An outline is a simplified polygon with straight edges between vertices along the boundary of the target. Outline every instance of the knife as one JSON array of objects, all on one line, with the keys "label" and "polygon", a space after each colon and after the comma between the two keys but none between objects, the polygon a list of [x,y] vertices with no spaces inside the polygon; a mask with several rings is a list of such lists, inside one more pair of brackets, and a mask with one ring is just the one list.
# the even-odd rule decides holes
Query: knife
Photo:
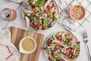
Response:
[{"label": "knife", "polygon": [[88,59],[88,61],[91,61],[90,51],[88,45],[87,46],[88,40],[87,31],[83,31],[83,40],[85,47],[87,53]]}]

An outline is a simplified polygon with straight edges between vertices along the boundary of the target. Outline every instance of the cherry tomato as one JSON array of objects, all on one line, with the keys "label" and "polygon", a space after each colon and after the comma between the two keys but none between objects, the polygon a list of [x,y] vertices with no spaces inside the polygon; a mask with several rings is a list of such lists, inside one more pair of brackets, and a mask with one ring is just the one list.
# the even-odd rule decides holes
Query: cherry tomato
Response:
[{"label": "cherry tomato", "polygon": [[65,37],[69,36],[67,35],[69,34],[65,34]]},{"label": "cherry tomato", "polygon": [[48,46],[51,46],[52,42],[48,42]]},{"label": "cherry tomato", "polygon": [[71,37],[70,39],[69,37],[68,42],[71,43],[72,41]]},{"label": "cherry tomato", "polygon": [[48,11],[51,9],[50,5],[47,5],[46,8]]},{"label": "cherry tomato", "polygon": [[72,57],[68,57],[73,60],[74,58],[75,60],[75,56],[70,56]]},{"label": "cherry tomato", "polygon": [[31,15],[31,16],[35,16],[35,15],[34,11]]},{"label": "cherry tomato", "polygon": [[71,52],[71,48],[67,48],[66,51],[68,53],[70,53]]},{"label": "cherry tomato", "polygon": [[57,36],[57,39],[61,41],[62,39],[62,35],[58,35],[60,36]]}]

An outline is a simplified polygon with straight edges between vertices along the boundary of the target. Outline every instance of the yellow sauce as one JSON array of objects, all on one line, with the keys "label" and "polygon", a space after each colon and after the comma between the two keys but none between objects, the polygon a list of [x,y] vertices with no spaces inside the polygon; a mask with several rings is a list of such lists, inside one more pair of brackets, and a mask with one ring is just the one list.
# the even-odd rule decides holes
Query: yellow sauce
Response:
[{"label": "yellow sauce", "polygon": [[23,40],[22,44],[22,48],[26,51],[32,51],[34,49],[35,45],[33,40],[29,38],[27,38]]}]

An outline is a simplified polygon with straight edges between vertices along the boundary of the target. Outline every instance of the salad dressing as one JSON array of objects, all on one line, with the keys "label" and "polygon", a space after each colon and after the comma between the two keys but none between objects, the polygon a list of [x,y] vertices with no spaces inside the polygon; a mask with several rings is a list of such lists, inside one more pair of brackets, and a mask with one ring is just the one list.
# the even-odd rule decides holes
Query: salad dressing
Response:
[{"label": "salad dressing", "polygon": [[35,45],[33,40],[29,38],[25,39],[24,39],[22,43],[22,48],[26,51],[32,51],[34,49]]}]

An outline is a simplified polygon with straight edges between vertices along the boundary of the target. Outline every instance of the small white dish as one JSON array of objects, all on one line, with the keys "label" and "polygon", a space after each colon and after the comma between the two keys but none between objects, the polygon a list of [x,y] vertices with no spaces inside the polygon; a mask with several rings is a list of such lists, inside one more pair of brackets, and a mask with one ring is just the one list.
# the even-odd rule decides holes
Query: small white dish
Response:
[{"label": "small white dish", "polygon": [[[36,49],[37,48],[37,43],[36,43],[36,40],[33,37],[29,37],[29,36],[25,37],[21,39],[20,43],[19,43],[19,51],[20,51],[20,53],[30,54],[33,53]],[[34,48],[31,51],[27,51],[24,49],[23,44],[29,47],[29,46],[31,47],[30,45],[32,45],[33,46],[34,43]],[[33,42],[33,44],[31,44],[29,41],[29,40],[26,40],[26,39],[30,39],[30,41],[32,41]],[[27,43],[24,43],[25,42],[25,40],[27,41]],[[29,44],[30,43],[30,45]]]}]

